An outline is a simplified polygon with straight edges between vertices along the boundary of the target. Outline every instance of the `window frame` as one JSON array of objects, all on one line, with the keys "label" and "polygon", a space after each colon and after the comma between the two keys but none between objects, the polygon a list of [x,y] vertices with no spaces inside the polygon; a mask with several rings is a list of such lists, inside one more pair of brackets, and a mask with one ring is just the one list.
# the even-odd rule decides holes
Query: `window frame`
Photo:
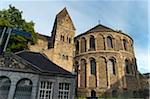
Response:
[{"label": "window frame", "polygon": [[123,46],[125,51],[127,51],[127,40],[125,39],[123,39]]},{"label": "window frame", "polygon": [[95,75],[96,77],[96,59],[92,58],[90,58],[90,69],[91,75]]},{"label": "window frame", "polygon": [[81,40],[81,46],[80,44],[81,50],[80,48],[81,51],[79,52],[83,53],[87,51],[87,41],[85,37],[82,37]]},{"label": "window frame", "polygon": [[76,53],[77,55],[79,52],[79,43],[78,39],[75,43]]},{"label": "window frame", "polygon": [[131,69],[130,64],[130,63],[129,59],[125,59],[124,63],[125,61],[125,74],[127,75],[131,75],[130,67]]},{"label": "window frame", "polygon": [[110,74],[116,75],[116,64],[114,59],[109,59],[107,65],[108,69]]},{"label": "window frame", "polygon": [[[3,85],[0,86],[0,91],[1,91],[0,95],[2,95],[1,97],[3,97],[4,99],[7,99],[8,98],[9,92],[10,91],[10,87],[11,87],[11,80],[7,77],[6,76],[0,76],[0,81],[5,80],[5,82],[1,82]],[[7,92],[7,94],[2,94],[2,91],[4,91],[5,93]],[[2,90],[3,88],[1,89],[1,87],[4,87],[4,90]],[[7,79],[7,83],[5,83]],[[5,90],[5,91],[4,90]]]},{"label": "window frame", "polygon": [[92,35],[90,35],[90,39],[89,44],[90,50],[96,50],[96,42],[94,41],[96,41],[94,36]]},{"label": "window frame", "polygon": [[[16,89],[15,89],[14,97],[13,97],[14,99],[17,98],[18,99],[18,97],[20,98],[21,97],[24,99],[26,97],[27,98],[27,96],[25,95],[24,94],[27,94],[25,92],[29,90],[24,90],[24,88],[28,87],[27,88],[32,88],[30,89],[30,93],[29,93],[30,94],[30,99],[32,97],[32,90],[34,89],[32,87],[33,87],[33,82],[31,80],[27,78],[24,78],[18,81],[16,85]],[[25,84],[23,85],[23,82],[25,82],[26,83],[26,81],[29,81],[29,85],[26,85]],[[22,92],[20,95],[20,89],[23,89],[21,92]],[[18,93],[19,93],[19,96]],[[23,94],[22,93],[23,93]],[[28,97],[29,98],[29,97]]]},{"label": "window frame", "polygon": [[[87,86],[87,64],[85,59],[81,59],[81,66],[80,67],[82,72],[80,72],[80,79],[81,81],[82,79],[82,83],[80,80],[80,88],[81,87],[86,88]],[[85,80],[83,80],[83,79],[84,79]],[[82,84],[83,83],[85,84]]]},{"label": "window frame", "polygon": [[113,49],[114,45],[113,47],[113,40],[111,36],[107,36],[107,48],[109,49]]},{"label": "window frame", "polygon": [[[54,86],[53,82],[50,81],[40,81],[40,84],[39,85],[38,99],[46,99],[47,97],[46,96],[47,95],[46,92],[50,92],[49,96],[48,97],[51,97],[49,99],[53,99],[53,86]],[[43,88],[41,88],[42,86],[41,84],[42,82],[46,84],[44,86]],[[48,89],[48,86],[45,86],[48,85],[49,82],[51,85],[49,85],[50,89]],[[44,94],[41,95],[42,92],[42,90]],[[42,95],[44,95],[44,97]],[[50,86],[51,86],[51,87]],[[41,96],[42,96],[42,97]]]},{"label": "window frame", "polygon": [[[58,93],[58,99],[70,99],[70,83],[62,82],[60,82],[58,88],[59,86]],[[62,85],[62,89],[60,89],[60,83]],[[68,87],[68,89],[64,89],[67,87],[65,85],[69,86]],[[67,95],[67,97],[64,96]],[[60,94],[61,92],[61,96]],[[65,93],[66,93],[66,94],[65,95]]]}]

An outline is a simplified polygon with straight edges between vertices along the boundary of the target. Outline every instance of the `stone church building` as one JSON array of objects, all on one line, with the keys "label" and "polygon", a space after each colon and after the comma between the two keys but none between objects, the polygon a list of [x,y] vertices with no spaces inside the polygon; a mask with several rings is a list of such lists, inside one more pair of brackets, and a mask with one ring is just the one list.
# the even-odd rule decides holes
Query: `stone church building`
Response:
[{"label": "stone church building", "polygon": [[52,61],[68,71],[77,73],[77,95],[87,97],[93,95],[105,97],[107,96],[112,97],[124,96],[133,97],[137,97],[138,92],[140,88],[139,77],[137,69],[136,59],[135,57],[133,43],[133,39],[128,35],[120,31],[116,31],[100,24],[94,27],[86,32],[79,35],[75,37],[75,28],[71,19],[65,7],[63,10],[56,15],[51,37],[48,37],[40,35],[39,36],[38,44],[30,46],[30,50],[38,52],[43,53]]},{"label": "stone church building", "polygon": [[[79,35],[75,37],[75,27],[65,7],[63,10],[56,15],[51,37],[39,34],[38,35],[38,39],[37,44],[33,45],[29,45],[29,51],[25,51],[10,55],[14,58],[14,61],[17,60],[21,63],[24,64],[22,68],[20,65],[17,65],[15,75],[13,70],[11,68],[9,73],[2,67],[2,73],[0,73],[0,80],[5,79],[9,85],[10,84],[10,80],[7,76],[12,76],[12,80],[16,80],[15,81],[14,86],[17,82],[17,88],[21,86],[20,82],[21,83],[27,84],[28,88],[26,94],[34,97],[43,97],[36,94],[44,94],[40,90],[44,87],[38,88],[41,86],[37,83],[44,84],[48,85],[55,87],[59,90],[57,91],[50,88],[50,93],[53,92],[53,95],[49,95],[49,98],[37,98],[40,99],[74,99],[74,91],[69,91],[72,90],[76,87],[76,92],[77,96],[82,97],[96,96],[99,97],[139,97],[139,90],[141,90],[141,87],[139,79],[139,73],[137,69],[136,59],[134,53],[133,40],[130,36],[120,31],[116,31],[103,25],[99,24],[86,32]],[[74,82],[74,77],[73,73],[77,74],[76,79],[76,86]],[[25,81],[18,81],[23,75],[25,79],[26,77]],[[29,93],[31,86],[35,86],[31,93]],[[8,95],[9,99],[14,95],[12,93]],[[21,93],[13,91],[12,92],[16,93],[14,96]],[[57,86],[64,86],[62,90]],[[19,67],[23,69],[18,71],[17,71]],[[28,64],[31,67],[28,70]],[[49,80],[51,82],[43,82]],[[39,59],[34,61],[34,58]],[[64,96],[63,92],[66,92]],[[12,99],[18,99],[17,97]],[[9,88],[14,87],[13,85]],[[15,76],[19,74],[20,76]],[[29,75],[28,73],[33,74]],[[62,94],[59,92],[62,91]],[[25,62],[21,60],[25,60]],[[38,82],[36,78],[38,78]],[[24,69],[27,68],[27,70]],[[13,79],[15,77],[17,78]],[[33,98],[31,99],[37,99]]]}]

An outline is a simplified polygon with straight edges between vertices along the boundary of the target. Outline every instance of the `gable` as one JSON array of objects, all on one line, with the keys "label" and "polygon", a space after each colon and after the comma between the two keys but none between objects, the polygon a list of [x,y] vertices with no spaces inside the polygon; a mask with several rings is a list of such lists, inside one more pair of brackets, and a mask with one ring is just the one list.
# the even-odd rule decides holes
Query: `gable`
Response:
[{"label": "gable", "polygon": [[66,8],[64,8],[61,12],[56,15],[57,23],[60,25],[62,25],[70,29],[75,30],[75,28],[71,18]]},{"label": "gable", "polygon": [[55,74],[71,75],[73,74],[68,71],[62,68],[51,61],[46,57],[42,54],[40,53],[27,51],[23,51],[21,52],[16,53],[17,56],[23,59],[32,64],[32,66],[34,66],[40,70],[41,72],[46,73],[44,72]]},{"label": "gable", "polygon": [[110,28],[100,24],[98,24],[98,25],[87,31],[88,32],[114,32],[114,30]]},{"label": "gable", "polygon": [[35,68],[34,68],[29,64],[25,61],[21,59],[20,60],[17,56],[11,55],[8,55],[0,57],[0,68],[1,68],[5,70],[12,70],[16,71],[14,70],[20,71],[31,72],[35,72],[35,73],[39,72],[39,70]]}]

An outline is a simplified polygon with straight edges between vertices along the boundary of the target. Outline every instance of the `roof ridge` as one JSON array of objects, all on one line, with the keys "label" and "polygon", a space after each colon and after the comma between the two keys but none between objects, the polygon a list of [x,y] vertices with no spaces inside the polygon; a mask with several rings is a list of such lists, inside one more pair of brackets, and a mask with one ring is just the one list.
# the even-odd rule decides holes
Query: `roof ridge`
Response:
[{"label": "roof ridge", "polygon": [[89,32],[100,26],[106,29],[108,29],[112,31],[116,31],[114,30],[113,29],[108,27],[101,24],[99,24],[97,25],[85,32],[85,33],[88,32]]},{"label": "roof ridge", "polygon": [[60,9],[60,11],[57,15],[56,13],[56,17],[64,11],[66,11],[68,15],[68,12],[65,6],[61,11]]},{"label": "roof ridge", "polygon": [[26,50],[22,50],[14,53],[16,55],[23,52],[30,52],[30,50],[24,49]]}]

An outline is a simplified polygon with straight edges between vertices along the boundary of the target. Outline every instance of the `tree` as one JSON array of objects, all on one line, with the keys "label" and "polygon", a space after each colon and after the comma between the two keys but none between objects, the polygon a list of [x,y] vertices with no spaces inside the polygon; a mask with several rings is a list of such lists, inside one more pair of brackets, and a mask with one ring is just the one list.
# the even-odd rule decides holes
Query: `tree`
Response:
[{"label": "tree", "polygon": [[32,37],[31,39],[26,38],[18,35],[11,35],[7,50],[8,51],[12,52],[16,52],[24,49],[27,49],[28,47],[27,43],[30,42],[31,44],[35,44],[37,40],[37,34],[35,32],[34,27],[34,23],[32,21],[28,22],[26,21],[22,18],[22,14],[23,12],[18,10],[18,9],[13,6],[9,5],[9,8],[7,9],[0,10],[0,26],[13,27],[11,28],[19,29],[19,30],[31,33]]}]

